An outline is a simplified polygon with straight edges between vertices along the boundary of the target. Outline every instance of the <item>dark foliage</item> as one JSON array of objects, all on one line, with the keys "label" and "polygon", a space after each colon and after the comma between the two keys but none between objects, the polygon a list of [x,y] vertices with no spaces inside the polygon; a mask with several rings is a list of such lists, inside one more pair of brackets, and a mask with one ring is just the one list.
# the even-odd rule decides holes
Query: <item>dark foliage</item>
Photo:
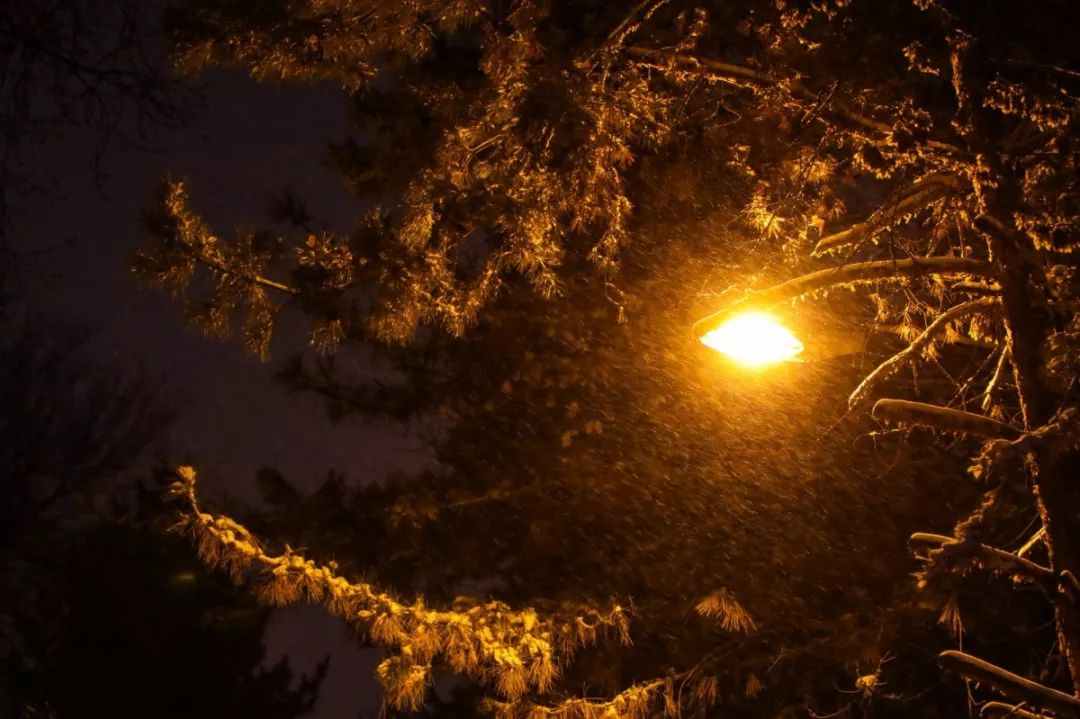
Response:
[{"label": "dark foliage", "polygon": [[0,400],[5,408],[0,424],[0,480],[4,497],[0,530],[0,714],[13,717],[154,716],[237,716],[298,717],[311,709],[324,669],[292,686],[295,677],[285,661],[264,669],[262,635],[270,614],[224,578],[208,572],[167,529],[176,521],[162,501],[160,479],[146,487],[132,483],[133,473],[146,473],[146,449],[163,434],[168,418],[150,383],[126,379],[116,370],[94,365],[86,348],[87,335],[46,322],[19,324],[7,319],[0,354]]}]

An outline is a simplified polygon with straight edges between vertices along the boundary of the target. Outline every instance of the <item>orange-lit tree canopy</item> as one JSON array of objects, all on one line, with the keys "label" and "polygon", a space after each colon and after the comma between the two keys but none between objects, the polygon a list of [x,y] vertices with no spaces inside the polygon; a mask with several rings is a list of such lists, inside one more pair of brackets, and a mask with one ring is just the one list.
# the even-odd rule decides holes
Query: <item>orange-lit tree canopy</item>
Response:
[{"label": "orange-lit tree canopy", "polygon": [[[283,375],[293,386],[322,394],[334,412],[436,423],[436,470],[358,491],[334,481],[307,498],[271,472],[260,479],[279,510],[271,523],[291,545],[314,547],[353,575],[373,573],[387,585],[423,595],[449,617],[461,586],[485,586],[519,612],[601,612],[612,596],[634,600],[631,649],[607,643],[577,655],[551,687],[528,679],[509,692],[488,669],[467,672],[507,716],[710,713],[718,703],[737,713],[854,710],[902,699],[963,711],[963,689],[936,684],[934,632],[909,593],[900,538],[928,524],[957,530],[931,548],[919,600],[956,619],[996,613],[994,643],[968,639],[999,662],[1073,645],[1067,612],[1049,632],[1045,607],[1021,608],[984,590],[975,602],[962,574],[984,568],[1054,592],[1065,608],[1070,590],[1046,582],[1071,567],[1075,517],[1062,517],[1031,563],[1001,561],[996,541],[1022,533],[1036,510],[1023,478],[993,488],[943,480],[956,462],[929,450],[887,475],[888,458],[855,441],[869,419],[835,424],[850,391],[853,406],[896,390],[918,369],[912,392],[877,405],[881,419],[944,427],[977,437],[996,427],[975,466],[983,478],[1043,440],[1056,452],[1071,452],[1071,379],[1075,374],[1076,48],[1055,29],[1077,22],[1072,3],[1004,3],[992,13],[965,3],[903,0],[806,3],[310,2],[266,5],[204,0],[177,12],[174,27],[181,66],[240,65],[260,79],[333,80],[349,93],[359,137],[334,145],[331,155],[356,193],[377,208],[352,233],[310,233],[301,212],[283,213],[282,244],[256,232],[225,239],[201,221],[184,183],[166,182],[146,218],[150,241],[136,267],[150,282],[181,289],[206,276],[213,291],[190,309],[207,332],[224,337],[238,318],[249,350],[265,357],[277,314],[292,305],[309,315],[315,355],[290,363]],[[862,329],[869,366],[811,363],[789,384],[731,376],[701,358],[688,327],[795,300],[795,312],[830,314]],[[431,651],[416,652],[409,625],[396,635],[382,679],[390,702],[409,708],[433,670]],[[187,518],[217,560],[292,567],[248,538],[189,504]],[[374,346],[401,383],[354,381],[340,372],[333,354]],[[291,599],[307,593],[339,610],[332,593],[305,583],[306,570],[288,577]],[[1063,665],[1047,662],[1045,682],[1073,691]],[[950,667],[985,681],[972,662],[950,656]],[[834,688],[859,689],[868,701],[852,703]],[[494,647],[484,666],[515,661]],[[995,678],[1018,703],[1016,681]],[[896,672],[881,691],[877,671]]]}]

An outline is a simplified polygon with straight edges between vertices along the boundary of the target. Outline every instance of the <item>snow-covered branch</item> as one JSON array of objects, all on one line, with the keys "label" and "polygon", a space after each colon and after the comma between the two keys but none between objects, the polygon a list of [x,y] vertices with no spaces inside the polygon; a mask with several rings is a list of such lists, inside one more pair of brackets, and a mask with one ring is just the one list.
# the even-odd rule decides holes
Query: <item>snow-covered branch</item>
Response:
[{"label": "snow-covered branch", "polygon": [[937,275],[970,275],[988,277],[994,276],[993,264],[983,260],[946,256],[935,256],[898,260],[889,260],[854,263],[821,270],[795,278],[763,290],[751,291],[741,299],[696,322],[692,328],[696,336],[700,336],[717,327],[727,318],[738,311],[763,308],[829,288],[842,285],[910,277]]},{"label": "snow-covered branch", "polygon": [[401,709],[418,709],[429,684],[432,663],[440,660],[458,674],[494,684],[502,695],[513,702],[529,691],[547,691],[558,674],[558,664],[570,658],[575,650],[612,631],[623,643],[628,641],[628,619],[619,605],[607,610],[575,607],[544,617],[531,608],[516,611],[498,600],[480,604],[462,597],[451,610],[429,609],[421,599],[407,604],[365,582],[351,581],[337,573],[335,564],[321,565],[287,548],[280,554],[270,554],[246,528],[229,517],[201,511],[195,493],[196,474],[192,467],[178,467],[170,493],[186,503],[176,528],[192,536],[201,559],[209,565],[224,568],[237,581],[256,571],[262,599],[279,606],[305,599],[325,605],[329,611],[353,623],[374,644],[391,652],[376,670],[390,704]]},{"label": "snow-covered branch", "polygon": [[946,536],[928,533],[914,533],[909,540],[909,547],[914,551],[922,550],[947,553],[950,561],[957,562],[971,562],[983,569],[1026,579],[1052,593],[1056,587],[1056,580],[1053,572],[1048,568],[1009,552],[982,543],[960,540]]},{"label": "snow-covered branch", "polygon": [[1036,709],[1046,709],[1065,717],[1080,718],[1080,699],[1029,680],[978,658],[959,651],[949,650],[939,654],[939,662],[944,669],[995,688],[1003,693],[1021,700]]},{"label": "snow-covered branch", "polygon": [[881,399],[876,402],[872,410],[872,415],[876,418],[894,423],[923,426],[944,431],[967,434],[982,437],[1014,441],[1022,438],[1025,434],[1015,427],[982,415],[925,403],[896,399]]},{"label": "snow-covered branch", "polygon": [[1024,709],[1022,704],[1018,705],[1014,705],[1001,702],[988,702],[982,705],[980,712],[981,719],[1045,719],[1045,715],[1033,713]]},{"label": "snow-covered branch", "polygon": [[666,705],[675,703],[671,693],[671,683],[666,679],[659,679],[631,686],[608,700],[580,698],[568,699],[550,706],[529,702],[513,702],[487,701],[487,706],[497,719],[616,719],[645,719],[650,716],[658,716],[650,711],[654,703],[663,695]]}]

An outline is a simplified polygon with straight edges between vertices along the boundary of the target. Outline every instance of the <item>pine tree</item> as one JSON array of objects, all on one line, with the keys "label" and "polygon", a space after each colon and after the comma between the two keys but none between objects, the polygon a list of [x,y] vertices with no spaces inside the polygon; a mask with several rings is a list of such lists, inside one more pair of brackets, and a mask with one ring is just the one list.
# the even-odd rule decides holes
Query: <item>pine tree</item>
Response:
[{"label": "pine tree", "polygon": [[[291,387],[323,394],[335,415],[383,416],[435,427],[439,470],[366,490],[348,490],[336,479],[307,499],[269,472],[260,481],[282,511],[265,525],[288,540],[267,547],[230,518],[199,510],[192,468],[181,468],[176,487],[203,557],[243,577],[256,568],[262,594],[275,603],[317,598],[390,652],[378,671],[392,707],[416,709],[438,664],[487,686],[506,715],[627,715],[760,706],[763,687],[788,712],[821,701],[842,680],[866,701],[908,698],[897,684],[883,691],[887,650],[904,636],[924,638],[896,658],[917,686],[931,638],[908,614],[916,602],[942,597],[948,619],[998,611],[1017,621],[999,629],[1001,650],[1049,651],[1033,627],[1041,614],[997,597],[989,608],[971,607],[970,572],[980,567],[1031,583],[1052,595],[1064,663],[1017,669],[1068,690],[1077,499],[1070,494],[1073,303],[1075,52],[1055,29],[1078,19],[1072,5],[1003,3],[986,13],[959,2],[687,3],[342,2],[189,4],[173,18],[178,60],[189,71],[220,64],[245,66],[257,79],[338,82],[349,94],[361,138],[334,146],[333,157],[356,193],[377,208],[351,235],[310,232],[310,213],[289,197],[278,208],[288,228],[221,239],[193,211],[184,182],[164,182],[146,222],[154,243],[136,261],[144,278],[179,291],[206,275],[214,292],[189,306],[193,320],[211,335],[225,336],[238,316],[248,349],[265,358],[276,316],[290,305],[309,315],[315,355],[293,361],[282,374]],[[793,314],[826,339],[847,324],[864,328],[866,353],[883,357],[870,373],[836,360],[783,371],[798,387],[766,377],[716,390],[717,375],[682,358],[692,317],[720,305],[695,334],[740,310],[822,297]],[[999,482],[980,500],[973,484],[912,485],[920,472],[963,470],[928,450],[883,482],[881,455],[841,450],[866,425],[857,412],[874,396],[901,390],[907,367],[918,368],[917,402],[886,398],[873,406],[879,420],[981,437],[975,476]],[[964,504],[978,508],[949,537],[916,533],[911,542],[926,558],[920,599],[899,590],[905,565],[886,548],[918,518],[942,525]],[[1036,708],[1072,714],[1071,702],[963,655],[945,653],[942,663]],[[356,381],[335,358],[363,346],[403,381]],[[580,649],[608,633],[624,637],[627,602],[597,603],[604,593],[635,599],[635,650]],[[1017,554],[987,544],[1023,526],[1036,506],[1046,531]],[[820,440],[831,395],[852,386],[850,423]],[[776,482],[740,481],[735,467],[764,462]],[[486,586],[505,601],[454,598],[469,586]],[[443,604],[440,610],[390,594],[385,583]],[[732,299],[749,266],[763,289]],[[600,685],[609,699],[582,699],[571,688]],[[1043,564],[1024,557],[1041,541],[1048,553]],[[296,554],[291,545],[314,547],[325,560]],[[823,493],[808,479],[837,478]]]}]

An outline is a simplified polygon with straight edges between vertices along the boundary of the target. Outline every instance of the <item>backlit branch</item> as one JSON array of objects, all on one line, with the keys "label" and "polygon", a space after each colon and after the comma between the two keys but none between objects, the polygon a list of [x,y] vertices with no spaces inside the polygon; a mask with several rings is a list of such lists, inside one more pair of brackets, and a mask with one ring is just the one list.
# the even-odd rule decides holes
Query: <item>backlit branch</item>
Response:
[{"label": "backlit branch", "polygon": [[1080,699],[1029,680],[973,656],[958,651],[950,650],[939,654],[939,662],[944,669],[995,688],[1003,693],[1024,701],[1034,708],[1050,710],[1056,714],[1067,717],[1080,717]]},{"label": "backlit branch", "polygon": [[896,373],[906,362],[917,360],[919,356],[951,323],[969,315],[990,310],[1000,304],[996,297],[984,297],[956,305],[939,314],[929,326],[904,349],[881,364],[865,377],[849,397],[848,402],[849,407],[853,408],[867,397],[876,386]]},{"label": "backlit branch", "polygon": [[994,266],[989,262],[975,259],[945,256],[936,256],[899,260],[888,260],[854,263],[821,270],[789,280],[764,290],[750,292],[741,299],[695,323],[693,329],[695,336],[701,336],[714,329],[735,312],[766,307],[840,285],[932,275],[970,275],[989,277],[994,276]]},{"label": "backlit branch", "polygon": [[192,535],[201,559],[209,565],[224,568],[237,581],[257,571],[262,598],[277,606],[305,599],[325,605],[329,611],[355,624],[375,644],[393,652],[376,670],[391,705],[408,711],[419,707],[429,684],[432,662],[440,660],[460,675],[494,684],[502,695],[513,702],[529,691],[548,691],[557,675],[559,663],[569,659],[576,649],[596,641],[601,635],[612,631],[622,642],[628,642],[628,623],[624,611],[618,605],[607,611],[573,608],[545,618],[532,609],[514,610],[497,600],[478,605],[467,598],[458,598],[458,606],[449,610],[428,609],[420,599],[408,605],[364,582],[353,582],[339,575],[334,564],[321,565],[287,548],[278,555],[268,554],[261,543],[244,527],[227,516],[200,511],[195,492],[196,475],[192,467],[180,467],[170,492],[187,503],[176,528]]}]

